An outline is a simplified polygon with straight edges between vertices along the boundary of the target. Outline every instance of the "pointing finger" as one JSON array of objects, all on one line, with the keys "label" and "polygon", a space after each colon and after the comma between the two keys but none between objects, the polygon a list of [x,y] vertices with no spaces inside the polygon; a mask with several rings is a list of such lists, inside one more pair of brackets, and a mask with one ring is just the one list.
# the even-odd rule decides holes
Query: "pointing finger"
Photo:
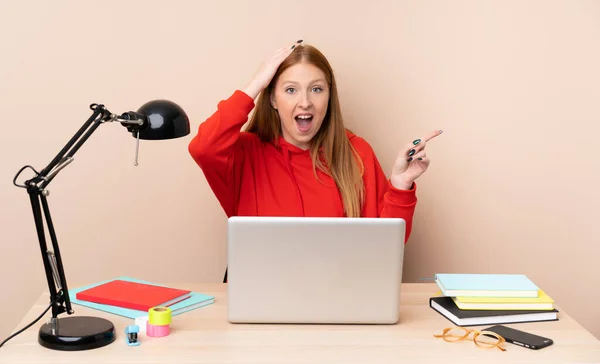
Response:
[{"label": "pointing finger", "polygon": [[436,137],[440,135],[444,131],[440,130],[436,130],[432,132],[431,132],[426,136],[421,139],[421,138],[416,139],[411,143],[407,145],[406,149],[405,149],[408,157],[409,157],[420,151],[425,148],[427,142]]},{"label": "pointing finger", "polygon": [[443,130],[436,130],[432,132],[425,137],[424,140],[426,142],[442,134]]}]

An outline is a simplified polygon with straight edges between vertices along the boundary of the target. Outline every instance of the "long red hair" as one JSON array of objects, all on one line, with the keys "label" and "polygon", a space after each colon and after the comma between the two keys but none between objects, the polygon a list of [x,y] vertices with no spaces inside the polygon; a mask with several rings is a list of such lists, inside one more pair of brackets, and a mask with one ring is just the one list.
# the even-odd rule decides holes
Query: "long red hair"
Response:
[{"label": "long red hair", "polygon": [[333,71],[326,57],[316,47],[305,45],[298,45],[287,59],[283,61],[270,83],[262,92],[258,98],[254,112],[245,131],[257,134],[262,141],[271,142],[278,140],[282,132],[281,125],[276,110],[271,107],[271,97],[275,85],[281,73],[291,66],[301,62],[309,63],[319,68],[325,75],[330,91],[328,108],[321,127],[310,143],[310,152],[313,162],[315,177],[317,168],[333,178],[340,192],[346,217],[360,217],[364,198],[364,187],[362,178],[363,166],[360,158],[348,138],[343,121],[336,83]]}]

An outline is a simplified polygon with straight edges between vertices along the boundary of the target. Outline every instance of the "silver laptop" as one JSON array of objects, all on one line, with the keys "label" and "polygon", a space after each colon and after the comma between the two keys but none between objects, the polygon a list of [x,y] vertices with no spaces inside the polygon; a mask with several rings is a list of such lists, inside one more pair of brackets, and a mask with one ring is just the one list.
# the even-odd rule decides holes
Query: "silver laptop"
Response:
[{"label": "silver laptop", "polygon": [[405,223],[404,219],[388,218],[251,217],[231,217],[228,221],[228,321],[234,323],[303,323],[326,324],[393,324],[398,322],[400,293],[404,253]]}]

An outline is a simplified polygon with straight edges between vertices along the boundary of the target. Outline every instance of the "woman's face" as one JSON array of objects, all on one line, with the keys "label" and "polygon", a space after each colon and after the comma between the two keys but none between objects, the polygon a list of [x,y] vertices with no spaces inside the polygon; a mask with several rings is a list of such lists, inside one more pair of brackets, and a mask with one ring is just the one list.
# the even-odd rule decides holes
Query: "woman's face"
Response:
[{"label": "woman's face", "polygon": [[311,139],[317,134],[327,112],[330,91],[324,73],[316,66],[306,63],[298,63],[286,69],[279,77],[275,86],[271,99],[272,106],[277,110],[281,122],[283,138],[289,143],[305,150],[309,148]]}]

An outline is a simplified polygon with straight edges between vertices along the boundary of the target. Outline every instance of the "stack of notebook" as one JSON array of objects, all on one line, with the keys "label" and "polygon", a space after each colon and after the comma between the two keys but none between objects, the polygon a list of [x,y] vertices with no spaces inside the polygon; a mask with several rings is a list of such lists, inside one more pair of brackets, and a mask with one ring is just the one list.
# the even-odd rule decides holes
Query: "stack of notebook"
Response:
[{"label": "stack of notebook", "polygon": [[119,277],[111,280],[96,283],[91,285],[69,290],[69,296],[72,303],[134,319],[148,315],[148,311],[151,307],[160,306],[168,306],[172,311],[173,316],[214,303],[214,296],[179,288],[169,287],[129,277]]},{"label": "stack of notebook", "polygon": [[554,301],[525,275],[519,274],[435,274],[435,281],[441,290],[442,296],[430,298],[430,306],[435,310],[455,324],[461,326],[468,326],[558,320],[558,311],[554,306]]}]

